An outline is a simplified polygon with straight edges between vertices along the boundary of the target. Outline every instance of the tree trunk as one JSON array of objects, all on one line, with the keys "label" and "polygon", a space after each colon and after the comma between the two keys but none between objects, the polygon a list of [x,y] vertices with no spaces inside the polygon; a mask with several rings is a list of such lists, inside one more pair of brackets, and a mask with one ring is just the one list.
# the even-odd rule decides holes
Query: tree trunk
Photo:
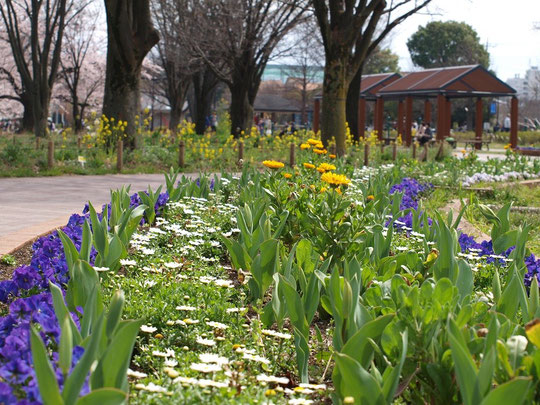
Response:
[{"label": "tree trunk", "polygon": [[336,147],[336,152],[339,156],[343,156],[346,151],[345,138],[346,128],[345,124],[346,120],[346,109],[347,83],[346,71],[340,60],[326,60],[323,85],[323,90],[321,134],[323,144],[327,146],[332,138],[335,137]]},{"label": "tree trunk", "polygon": [[23,105],[23,116],[20,131],[24,133],[29,133],[33,132],[34,128],[34,117],[32,101],[30,96],[24,93],[21,97],[21,102]]},{"label": "tree trunk", "polygon": [[347,93],[346,108],[346,118],[350,131],[353,136],[354,141],[359,142],[358,125],[358,111],[360,92],[361,87],[362,67],[361,67],[356,74],[351,82]]},{"label": "tree trunk", "polygon": [[179,124],[182,116],[183,99],[181,104],[177,103],[171,103],[169,127],[169,129],[175,133],[176,133]]},{"label": "tree trunk", "polygon": [[35,102],[33,107],[34,123],[34,133],[36,137],[45,138],[48,134],[48,124],[49,106],[48,102],[43,103],[39,102]]},{"label": "tree trunk", "polygon": [[249,101],[249,96],[247,87],[243,86],[230,86],[231,98],[230,110],[231,122],[231,130],[234,136],[238,138],[242,131],[247,132],[250,130],[253,117],[253,107]]},{"label": "tree trunk", "polygon": [[128,123],[126,131],[127,137],[124,142],[125,146],[131,149],[139,148],[143,141],[137,136],[135,128],[136,115],[140,114],[141,109],[140,102],[140,77],[141,69],[139,67],[133,71],[125,71],[118,65],[119,61],[111,62],[119,56],[109,56],[111,52],[108,52],[103,113],[106,117],[124,121]]},{"label": "tree trunk", "polygon": [[81,132],[82,128],[82,119],[81,112],[79,106],[78,97],[76,94],[72,96],[72,108],[73,124],[72,126],[75,134],[77,134]]},{"label": "tree trunk", "polygon": [[159,35],[153,26],[151,18],[149,0],[105,0],[108,32],[108,42],[103,114],[109,118],[113,118],[127,122],[125,146],[132,149],[140,146],[142,140],[136,136],[135,125],[135,116],[140,113],[140,80],[142,61],[149,51],[159,40]]},{"label": "tree trunk", "polygon": [[193,86],[193,104],[191,109],[195,124],[195,130],[197,134],[203,134],[206,129],[206,119],[211,113],[213,99],[215,94],[215,90],[218,83],[218,79],[210,69],[206,68],[204,71],[194,75],[192,80]]}]

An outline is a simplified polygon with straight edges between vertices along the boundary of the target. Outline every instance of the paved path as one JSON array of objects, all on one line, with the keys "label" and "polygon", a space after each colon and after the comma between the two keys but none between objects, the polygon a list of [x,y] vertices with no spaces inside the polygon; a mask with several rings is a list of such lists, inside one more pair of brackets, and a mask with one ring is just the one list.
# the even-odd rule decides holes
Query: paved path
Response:
[{"label": "paved path", "polygon": [[27,178],[0,178],[0,256],[13,250],[28,241],[55,228],[65,225],[72,213],[80,213],[88,200],[97,208],[110,200],[109,190],[131,184],[131,192],[146,190],[149,185],[155,190],[159,185],[164,184],[164,176],[160,174],[148,175],[120,175],[86,176],[35,177]]}]

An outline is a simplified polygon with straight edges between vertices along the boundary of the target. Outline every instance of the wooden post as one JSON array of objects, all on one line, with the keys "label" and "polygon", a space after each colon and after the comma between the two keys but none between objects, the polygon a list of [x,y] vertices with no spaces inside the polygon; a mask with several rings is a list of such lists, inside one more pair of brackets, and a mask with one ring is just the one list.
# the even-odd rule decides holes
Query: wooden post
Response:
[{"label": "wooden post", "polygon": [[518,143],[518,101],[517,97],[513,96],[511,100],[511,121],[510,136],[510,140],[511,148],[516,148]]},{"label": "wooden post", "polygon": [[445,128],[446,103],[445,96],[440,93],[437,97],[437,129],[436,140],[440,140],[444,139]]},{"label": "wooden post", "polygon": [[392,159],[394,162],[397,158],[397,142],[394,141],[392,145]]},{"label": "wooden post", "polygon": [[119,139],[117,143],[117,170],[119,173],[122,172],[123,166],[123,140],[121,139]]},{"label": "wooden post", "polygon": [[398,103],[397,125],[397,129],[398,135],[404,136],[404,124],[403,126],[404,118],[404,104],[403,100],[400,99]]},{"label": "wooden post", "polygon": [[313,131],[315,134],[319,131],[320,123],[320,112],[321,100],[317,97],[314,101],[313,123]]},{"label": "wooden post", "polygon": [[429,99],[426,99],[424,103],[424,120],[426,123],[431,122],[432,116],[432,108],[431,103]]},{"label": "wooden post", "polygon": [[364,98],[360,98],[358,108],[358,134],[360,139],[365,137],[365,133],[366,111],[366,99]]},{"label": "wooden post", "polygon": [[451,100],[450,98],[446,98],[446,112],[445,110],[446,117],[446,121],[447,125],[446,127],[445,136],[450,136],[450,131],[452,127],[452,115],[451,104]]},{"label": "wooden post", "polygon": [[295,144],[293,143],[290,144],[290,148],[289,163],[290,167],[294,167],[295,165]]},{"label": "wooden post", "polygon": [[180,140],[179,145],[178,165],[181,168],[185,167],[185,144],[184,140]]},{"label": "wooden post", "polygon": [[81,137],[79,134],[77,137],[77,147],[79,151],[81,148]]},{"label": "wooden post", "polygon": [[36,136],[36,149],[37,151],[40,147],[40,137]]},{"label": "wooden post", "polygon": [[369,166],[369,149],[370,147],[368,143],[366,142],[364,146],[364,166]]},{"label": "wooden post", "polygon": [[244,144],[243,140],[239,140],[238,145],[238,160],[239,162],[243,162],[244,152]]},{"label": "wooden post", "polygon": [[406,98],[405,115],[405,128],[404,141],[407,147],[411,145],[412,137],[412,125],[413,103],[413,99],[410,95]]},{"label": "wooden post", "polygon": [[52,169],[54,165],[54,141],[51,139],[49,139],[48,144],[48,169]]},{"label": "wooden post", "polygon": [[375,128],[374,128],[377,133],[378,138],[380,141],[383,137],[384,112],[384,101],[382,97],[378,97],[376,101],[375,110]]},{"label": "wooden post", "polygon": [[416,141],[413,141],[412,144],[412,158],[415,159],[416,159],[417,149],[417,145]]},{"label": "wooden post", "polygon": [[[477,141],[481,141],[482,139],[483,125],[483,107],[482,98],[478,97],[476,101],[476,109],[475,136]],[[477,150],[481,150],[482,143],[478,143],[474,145]]]}]

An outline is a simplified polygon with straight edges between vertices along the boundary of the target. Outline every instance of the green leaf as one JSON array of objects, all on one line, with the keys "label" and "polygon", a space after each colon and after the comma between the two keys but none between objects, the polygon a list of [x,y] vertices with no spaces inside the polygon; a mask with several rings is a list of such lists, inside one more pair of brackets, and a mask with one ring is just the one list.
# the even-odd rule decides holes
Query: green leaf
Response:
[{"label": "green leaf", "polygon": [[72,372],[65,381],[62,397],[66,403],[70,404],[75,402],[80,394],[80,392],[92,365],[96,359],[98,349],[103,333],[103,315],[101,315],[91,333],[88,343],[85,348],[84,354],[75,366]]},{"label": "green leaf", "polygon": [[92,234],[88,220],[85,220],[83,227],[83,233],[82,237],[81,248],[79,257],[83,260],[89,262],[90,260],[90,256],[92,244]]},{"label": "green leaf", "polygon": [[60,288],[50,281],[49,282],[49,286],[51,293],[53,301],[53,305],[57,319],[59,323],[68,316],[70,322],[73,340],[73,346],[79,345],[82,339],[79,331],[75,323],[69,313],[69,311],[64,301],[63,295]]},{"label": "green leaf", "polygon": [[408,331],[407,329],[401,334],[402,338],[402,348],[400,362],[388,375],[385,371],[384,381],[382,390],[387,403],[392,403],[396,391],[398,386],[402,369],[406,359],[408,343]]},{"label": "green leaf", "polygon": [[30,335],[33,364],[36,374],[39,390],[43,401],[45,405],[56,405],[63,404],[64,402],[60,393],[55,373],[49,360],[45,346],[37,330],[32,325]]},{"label": "green leaf", "polygon": [[505,404],[520,405],[524,403],[528,395],[531,384],[531,380],[528,378],[519,377],[515,379],[500,385],[489,393],[485,399],[481,403],[481,405],[498,405]]},{"label": "green leaf", "polygon": [[460,389],[463,402],[466,405],[475,405],[479,402],[475,402],[474,394],[477,376],[477,369],[461,333],[454,321],[449,318],[448,325],[448,331],[452,357],[454,360],[457,380]]},{"label": "green leaf", "polygon": [[61,333],[58,354],[59,355],[58,364],[64,375],[67,375],[71,367],[72,356],[73,346],[73,338],[71,330],[70,319],[69,321],[70,315],[66,315],[64,319],[61,324]]},{"label": "green leaf", "polygon": [[101,358],[95,371],[92,375],[92,387],[113,387],[127,390],[127,371],[136,337],[139,331],[140,326],[145,322],[141,320],[136,321],[122,321],[118,327],[117,331],[110,342],[105,352]]},{"label": "green leaf", "polygon": [[336,387],[339,391],[342,398],[349,396],[354,398],[354,403],[374,405],[385,404],[383,391],[375,378],[369,373],[355,360],[349,356],[341,353],[335,353],[335,357],[336,365],[339,371],[340,381],[339,387]]},{"label": "green leaf", "polygon": [[510,319],[514,318],[518,308],[521,291],[521,282],[518,276],[514,272],[511,277],[509,283],[507,284],[497,305],[497,311],[502,313],[506,315]]},{"label": "green leaf", "polygon": [[494,347],[489,350],[486,356],[482,359],[482,363],[479,369],[478,375],[475,387],[475,398],[484,398],[489,390],[491,386],[493,375],[495,369],[496,361],[496,348]]},{"label": "green leaf", "polygon": [[391,314],[387,315],[381,316],[371,321],[365,323],[345,344],[342,349],[342,353],[351,357],[364,367],[367,367],[373,355],[373,353],[369,345],[368,339],[370,338],[378,342],[387,325],[394,319],[395,315]]},{"label": "green leaf", "polygon": [[459,270],[458,277],[456,283],[460,296],[462,302],[466,297],[471,295],[474,287],[474,277],[471,269],[467,262],[462,259],[458,259],[458,266]]},{"label": "green leaf", "polygon": [[110,339],[116,329],[121,317],[125,301],[124,292],[118,289],[114,295],[111,301],[106,324],[106,336]]},{"label": "green leaf", "polygon": [[127,393],[121,390],[112,388],[101,388],[93,391],[77,400],[76,405],[119,405],[123,404],[127,401],[128,397]]}]

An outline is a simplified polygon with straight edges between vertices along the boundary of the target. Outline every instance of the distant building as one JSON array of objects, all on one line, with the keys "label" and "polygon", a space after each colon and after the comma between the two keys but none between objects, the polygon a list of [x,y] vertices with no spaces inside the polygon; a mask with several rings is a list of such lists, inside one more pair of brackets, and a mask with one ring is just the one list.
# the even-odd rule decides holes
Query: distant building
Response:
[{"label": "distant building", "polygon": [[[297,78],[302,77],[302,70],[301,66],[289,65],[278,65],[268,64],[265,69],[262,76],[262,81],[275,81],[279,80],[283,83],[287,82],[288,79],[292,77]],[[322,83],[324,75],[324,68],[316,66],[308,66],[309,71],[310,81],[317,83]]]},{"label": "distant building", "polygon": [[507,79],[507,84],[514,88],[517,92],[518,98],[526,100],[536,100],[540,99],[540,71],[537,66],[531,66],[526,72],[523,78],[517,73],[514,78]]}]

